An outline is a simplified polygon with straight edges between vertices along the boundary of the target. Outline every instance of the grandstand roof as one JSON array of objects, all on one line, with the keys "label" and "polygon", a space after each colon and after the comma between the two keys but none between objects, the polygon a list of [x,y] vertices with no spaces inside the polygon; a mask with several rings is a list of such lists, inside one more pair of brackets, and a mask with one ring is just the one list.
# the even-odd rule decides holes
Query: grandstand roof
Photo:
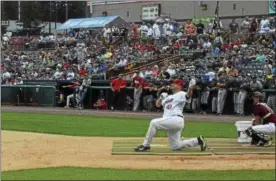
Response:
[{"label": "grandstand roof", "polygon": [[110,24],[110,25],[115,24],[119,27],[122,26],[127,25],[128,23],[118,16],[107,16],[105,17],[98,17],[86,18],[74,19],[70,19],[68,20],[59,27],[58,26],[58,30],[72,29],[87,28],[102,28],[107,25]]}]

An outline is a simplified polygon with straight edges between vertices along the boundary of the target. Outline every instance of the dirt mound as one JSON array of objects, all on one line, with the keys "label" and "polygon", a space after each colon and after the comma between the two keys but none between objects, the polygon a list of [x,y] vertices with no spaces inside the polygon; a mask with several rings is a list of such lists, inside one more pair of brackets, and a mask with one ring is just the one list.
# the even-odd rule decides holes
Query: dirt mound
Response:
[{"label": "dirt mound", "polygon": [[[111,155],[112,144],[113,140],[130,139],[137,139],[135,138],[118,138],[84,137],[77,137],[57,135],[53,135],[10,131],[2,131],[2,171],[26,169],[51,167],[68,166],[80,167],[109,168],[134,169],[180,169],[199,170],[203,169],[214,170],[230,170],[251,169],[255,170],[260,169],[275,169],[275,155],[255,155],[233,156],[190,156],[188,157],[172,156],[117,156]],[[157,138],[161,140],[166,138]]]}]

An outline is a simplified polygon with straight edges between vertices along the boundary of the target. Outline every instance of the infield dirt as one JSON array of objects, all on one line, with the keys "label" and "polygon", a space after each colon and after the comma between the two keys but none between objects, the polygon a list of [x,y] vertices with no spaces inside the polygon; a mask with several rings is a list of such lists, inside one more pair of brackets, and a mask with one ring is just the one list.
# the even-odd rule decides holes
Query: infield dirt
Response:
[{"label": "infield dirt", "polygon": [[[182,169],[189,170],[239,170],[243,169],[248,170],[271,169],[275,169],[275,155],[246,155],[218,156],[214,155],[210,156],[170,156],[130,155],[126,156],[118,155],[111,155],[112,144],[114,140],[131,139],[142,139],[140,138],[118,138],[96,137],[81,137],[43,134],[11,131],[2,131],[2,171],[52,167],[68,166],[79,167],[106,168],[133,169],[167,169],[178,170]],[[154,140],[163,140],[167,138],[158,138]]]}]

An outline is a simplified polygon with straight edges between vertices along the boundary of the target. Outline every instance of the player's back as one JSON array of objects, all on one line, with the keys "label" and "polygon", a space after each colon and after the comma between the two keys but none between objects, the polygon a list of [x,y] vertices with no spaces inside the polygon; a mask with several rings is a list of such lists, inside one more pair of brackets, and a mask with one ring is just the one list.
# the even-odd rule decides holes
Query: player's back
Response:
[{"label": "player's back", "polygon": [[170,95],[162,101],[162,105],[164,110],[163,117],[178,116],[183,116],[183,113],[182,113],[186,103],[186,92],[182,91],[181,91],[174,94]]},{"label": "player's back", "polygon": [[266,124],[270,122],[275,123],[276,123],[276,116],[272,109],[266,104],[264,103],[259,103],[253,106],[253,113],[255,116],[259,116],[264,120],[264,124]]}]

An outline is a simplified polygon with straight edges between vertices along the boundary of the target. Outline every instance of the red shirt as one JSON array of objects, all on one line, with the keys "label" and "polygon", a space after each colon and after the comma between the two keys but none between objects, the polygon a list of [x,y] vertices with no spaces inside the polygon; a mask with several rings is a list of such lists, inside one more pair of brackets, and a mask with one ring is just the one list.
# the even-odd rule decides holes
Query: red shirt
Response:
[{"label": "red shirt", "polygon": [[145,45],[142,44],[139,49],[140,52],[143,52],[147,49]]},{"label": "red shirt", "polygon": [[87,74],[87,71],[85,69],[81,69],[79,72],[80,77],[81,76]]},{"label": "red shirt", "polygon": [[96,108],[103,110],[107,110],[107,104],[104,98],[101,98],[101,100],[100,98],[94,106]]},{"label": "red shirt", "polygon": [[274,123],[276,124],[276,116],[273,112],[271,108],[266,105],[268,104],[263,103],[259,103],[253,106],[253,112],[254,116],[258,116],[262,118],[264,122],[263,124]]},{"label": "red shirt", "polygon": [[152,85],[152,84],[146,81],[143,82],[143,87],[148,87]]},{"label": "red shirt", "polygon": [[139,87],[143,86],[143,78],[142,78],[138,76],[137,76],[133,79],[134,87],[137,88],[141,88]]},{"label": "red shirt", "polygon": [[122,79],[117,78],[113,80],[112,79],[111,86],[115,91],[118,91],[122,88],[126,87],[126,81]]},{"label": "red shirt", "polygon": [[240,42],[233,42],[231,45],[233,48],[235,45],[239,47],[241,44]]},{"label": "red shirt", "polygon": [[155,45],[149,45],[148,50],[151,51],[156,51],[156,49]]},{"label": "red shirt", "polygon": [[71,66],[69,65],[71,64],[67,63],[65,65],[64,63],[64,68],[67,69]]},{"label": "red shirt", "polygon": [[71,88],[75,88],[76,87],[80,85],[76,83],[72,83],[69,87]]},{"label": "red shirt", "polygon": [[179,49],[180,47],[180,43],[179,42],[175,42],[174,47],[175,49]]}]

